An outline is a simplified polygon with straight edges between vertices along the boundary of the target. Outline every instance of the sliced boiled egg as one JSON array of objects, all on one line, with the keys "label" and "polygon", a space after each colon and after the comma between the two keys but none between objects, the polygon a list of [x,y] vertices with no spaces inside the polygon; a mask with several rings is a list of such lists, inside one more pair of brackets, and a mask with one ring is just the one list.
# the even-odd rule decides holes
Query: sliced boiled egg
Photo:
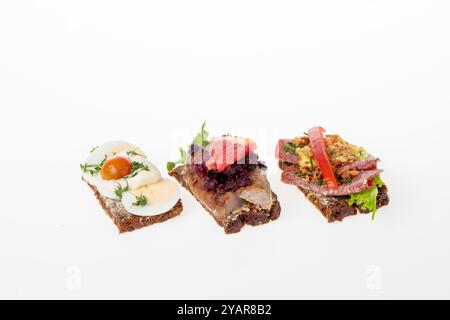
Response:
[{"label": "sliced boiled egg", "polygon": [[149,171],[145,170],[141,171],[135,176],[128,179],[129,188],[132,190],[135,190],[143,186],[157,182],[161,177],[159,170],[152,166],[148,165]]},{"label": "sliced boiled egg", "polygon": [[143,155],[143,152],[136,146],[132,144],[125,141],[121,141],[111,141],[93,149],[88,157],[85,162],[86,163],[91,165],[94,164],[100,164],[106,157],[110,157],[116,154],[129,152],[133,155],[137,154],[138,155]]},{"label": "sliced boiled egg", "polygon": [[147,158],[141,150],[134,145],[124,141],[111,141],[100,146],[94,149],[86,160],[82,167],[86,165],[89,170],[84,170],[83,175],[83,179],[97,188],[98,192],[103,196],[110,199],[121,201],[126,211],[132,214],[143,216],[150,216],[159,215],[170,210],[176,205],[180,198],[180,189],[177,184],[167,179],[162,179],[160,172],[156,166],[151,162]]},{"label": "sliced boiled egg", "polygon": [[157,182],[161,177],[160,173],[153,163],[144,158],[137,163],[143,164],[146,170],[140,170],[136,171],[135,175],[131,177],[124,177],[123,179],[113,180],[107,180],[103,179],[101,174],[97,174],[93,176],[89,173],[84,173],[82,178],[90,184],[96,186],[101,195],[111,199],[120,200],[120,197],[116,195],[116,190],[121,189],[136,190],[143,186]]},{"label": "sliced boiled egg", "polygon": [[[180,187],[175,183],[167,179],[160,179],[156,182],[145,185],[135,190],[123,193],[122,203],[126,211],[132,214],[140,216],[153,216],[161,214],[171,210],[176,205],[180,198]],[[137,201],[137,197],[145,197],[146,203],[145,205],[136,205]]]},{"label": "sliced boiled egg", "polygon": [[127,181],[125,179],[115,180],[114,181],[102,179],[99,174],[92,176],[89,174],[84,174],[83,177],[88,183],[95,186],[100,194],[105,197],[116,200],[120,200],[120,197],[116,194],[116,190],[121,189],[125,189],[127,185]]}]

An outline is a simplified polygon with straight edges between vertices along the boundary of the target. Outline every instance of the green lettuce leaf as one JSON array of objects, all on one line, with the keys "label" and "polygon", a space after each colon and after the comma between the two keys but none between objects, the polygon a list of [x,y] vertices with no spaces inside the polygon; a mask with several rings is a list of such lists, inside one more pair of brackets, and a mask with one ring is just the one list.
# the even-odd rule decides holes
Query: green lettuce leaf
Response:
[{"label": "green lettuce leaf", "polygon": [[348,203],[351,206],[356,203],[358,205],[362,206],[363,209],[369,210],[372,214],[372,220],[374,220],[377,209],[377,204],[378,188],[381,188],[384,184],[384,183],[379,176],[374,178],[373,184],[374,183],[373,187],[358,193],[351,194]]},{"label": "green lettuce leaf", "polygon": [[209,133],[205,130],[206,123],[205,121],[202,125],[201,130],[196,136],[193,141],[192,144],[198,144],[204,147],[209,145],[210,142],[208,140]]},{"label": "green lettuce leaf", "polygon": [[167,164],[167,168],[168,172],[170,172],[179,164],[183,164],[185,163],[187,158],[187,154],[185,150],[184,151],[181,147],[179,148],[180,154],[180,159],[175,162],[168,162]]},{"label": "green lettuce leaf", "polygon": [[[202,125],[201,130],[196,136],[193,141],[188,147],[188,151],[192,144],[198,144],[204,147],[209,145],[210,143],[208,139],[209,134],[205,129],[206,123],[205,121]],[[175,162],[168,162],[167,164],[167,168],[168,172],[171,172],[177,165],[185,163],[187,158],[187,153],[184,149],[180,147],[179,149],[180,153],[180,159]]]}]

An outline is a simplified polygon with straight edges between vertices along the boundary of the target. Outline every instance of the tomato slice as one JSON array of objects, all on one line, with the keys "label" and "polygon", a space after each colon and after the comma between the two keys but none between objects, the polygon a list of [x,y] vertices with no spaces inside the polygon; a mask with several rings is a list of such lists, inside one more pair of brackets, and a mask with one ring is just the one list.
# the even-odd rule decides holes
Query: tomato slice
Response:
[{"label": "tomato slice", "polygon": [[131,173],[132,169],[132,162],[128,158],[117,156],[111,158],[104,163],[101,169],[101,175],[104,180],[117,180],[122,178],[126,176]]},{"label": "tomato slice", "polygon": [[247,156],[252,152],[256,150],[256,144],[251,139],[236,137],[226,136],[212,139],[210,146],[211,157],[205,164],[208,170],[216,170],[220,172],[224,171],[230,166],[243,159]]},{"label": "tomato slice", "polygon": [[321,127],[315,127],[307,131],[310,141],[314,158],[317,162],[318,166],[321,171],[328,188],[331,189],[338,189],[338,183],[333,171],[329,158],[326,152],[326,146],[323,134],[326,131]]}]

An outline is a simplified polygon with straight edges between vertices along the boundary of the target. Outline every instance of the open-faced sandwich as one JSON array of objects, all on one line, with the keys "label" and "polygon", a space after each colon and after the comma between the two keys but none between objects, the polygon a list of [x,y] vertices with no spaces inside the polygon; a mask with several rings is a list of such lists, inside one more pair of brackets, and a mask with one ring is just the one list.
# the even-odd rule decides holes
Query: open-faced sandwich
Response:
[{"label": "open-faced sandwich", "polygon": [[337,135],[324,135],[325,130],[319,126],[311,129],[303,136],[292,139],[281,139],[278,143],[276,153],[282,173],[282,182],[297,186],[304,194],[320,211],[329,222],[342,221],[345,217],[355,215],[359,213],[372,213],[373,219],[378,208],[385,206],[389,203],[388,191],[386,186],[380,178],[381,170],[377,168],[378,159],[367,153],[363,148],[350,144]]},{"label": "open-faced sandwich", "polygon": [[82,178],[94,192],[103,208],[119,229],[120,233],[131,231],[170,219],[180,214],[183,208],[180,198],[180,189],[176,183],[161,177],[160,173],[139,148],[129,143],[121,141],[112,141],[92,149],[87,159],[81,166]]},{"label": "open-faced sandwich", "polygon": [[249,139],[227,135],[208,140],[208,133],[204,130],[204,123],[201,130],[189,147],[187,152],[180,148],[181,158],[178,162],[169,162],[167,168],[170,175],[176,178],[181,185],[191,192],[204,208],[227,233],[238,233],[246,223],[253,226],[267,223],[278,218],[281,210],[277,197],[271,190],[270,185],[265,174],[266,168],[264,164],[259,161],[255,152],[256,144]]}]

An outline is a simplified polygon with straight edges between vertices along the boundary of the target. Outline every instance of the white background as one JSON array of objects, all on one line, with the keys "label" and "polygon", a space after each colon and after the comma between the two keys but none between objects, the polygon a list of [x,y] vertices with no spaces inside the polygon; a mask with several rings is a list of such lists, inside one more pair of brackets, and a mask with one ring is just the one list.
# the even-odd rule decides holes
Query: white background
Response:
[{"label": "white background", "polygon": [[[287,298],[450,298],[450,210],[448,205],[450,74],[450,3],[446,1],[43,1],[2,1],[0,5],[0,139],[1,143],[0,172],[0,298],[195,298]],[[86,157],[90,147],[114,139],[125,139],[140,145],[163,171],[167,160],[176,159],[178,146],[190,143],[204,119],[213,135],[228,133],[248,136],[257,141],[261,158],[269,163],[269,179],[283,206],[280,220],[258,228],[247,227],[239,234],[226,236],[190,195],[183,191],[185,210],[181,216],[168,222],[120,236],[80,177],[79,164]],[[375,222],[363,215],[330,225],[294,187],[281,184],[273,150],[278,137],[292,137],[318,124],[381,157],[385,180],[390,188],[391,204],[380,211]]]}]

